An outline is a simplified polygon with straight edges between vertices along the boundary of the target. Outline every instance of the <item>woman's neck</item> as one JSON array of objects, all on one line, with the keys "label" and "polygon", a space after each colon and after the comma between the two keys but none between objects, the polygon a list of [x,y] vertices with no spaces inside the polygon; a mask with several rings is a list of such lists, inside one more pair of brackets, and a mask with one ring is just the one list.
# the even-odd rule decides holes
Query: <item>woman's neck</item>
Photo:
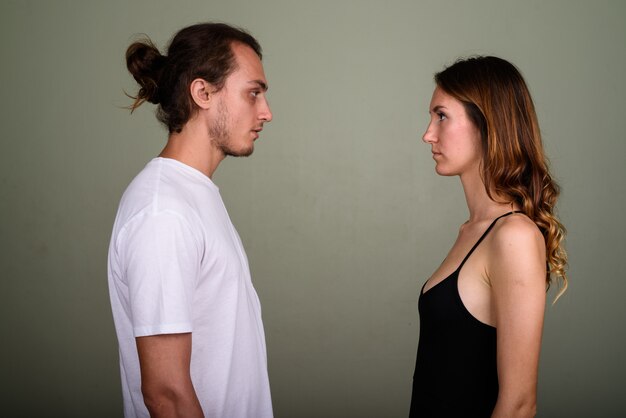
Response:
[{"label": "woman's neck", "polygon": [[479,222],[493,219],[507,212],[520,209],[513,203],[509,202],[510,199],[492,192],[493,199],[488,196],[485,186],[479,173],[474,171],[473,173],[466,173],[460,176],[469,212],[469,223]]}]

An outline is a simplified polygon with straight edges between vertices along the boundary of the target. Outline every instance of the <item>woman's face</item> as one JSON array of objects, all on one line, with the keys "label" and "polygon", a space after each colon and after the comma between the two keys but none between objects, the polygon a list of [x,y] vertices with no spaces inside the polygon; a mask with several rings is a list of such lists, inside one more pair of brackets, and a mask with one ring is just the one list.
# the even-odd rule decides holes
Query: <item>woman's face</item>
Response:
[{"label": "woman's face", "polygon": [[468,173],[474,170],[478,173],[482,154],[482,148],[479,130],[470,120],[462,103],[446,93],[441,88],[435,87],[429,109],[431,119],[427,129],[423,136],[424,142],[430,144],[433,157],[436,163],[436,171],[439,175],[450,176]]}]

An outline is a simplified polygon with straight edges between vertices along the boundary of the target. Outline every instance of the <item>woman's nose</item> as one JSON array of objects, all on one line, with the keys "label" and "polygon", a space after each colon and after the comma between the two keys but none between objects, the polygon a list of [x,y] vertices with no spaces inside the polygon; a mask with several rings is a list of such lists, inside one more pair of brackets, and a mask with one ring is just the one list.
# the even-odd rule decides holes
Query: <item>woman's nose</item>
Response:
[{"label": "woman's nose", "polygon": [[431,143],[435,141],[435,137],[433,133],[431,128],[431,124],[429,124],[427,128],[422,137],[422,140],[426,143]]}]

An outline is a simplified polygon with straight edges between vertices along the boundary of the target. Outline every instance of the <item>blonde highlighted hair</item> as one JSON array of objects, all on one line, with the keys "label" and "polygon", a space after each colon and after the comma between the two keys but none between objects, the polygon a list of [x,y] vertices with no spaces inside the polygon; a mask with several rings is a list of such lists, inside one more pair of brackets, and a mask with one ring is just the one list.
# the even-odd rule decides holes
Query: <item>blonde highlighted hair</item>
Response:
[{"label": "blonde highlighted hair", "polygon": [[555,301],[563,294],[568,284],[566,273],[567,255],[563,245],[566,230],[555,214],[555,208],[560,188],[550,175],[547,159],[544,153],[536,112],[528,87],[518,69],[506,60],[490,56],[479,56],[460,60],[435,75],[435,82],[443,91],[462,102],[469,117],[481,132],[483,151],[481,174],[488,196],[495,201],[494,195],[505,198],[507,203],[515,203],[538,226],[545,240],[547,269],[546,285],[548,289],[554,278],[560,285]]}]

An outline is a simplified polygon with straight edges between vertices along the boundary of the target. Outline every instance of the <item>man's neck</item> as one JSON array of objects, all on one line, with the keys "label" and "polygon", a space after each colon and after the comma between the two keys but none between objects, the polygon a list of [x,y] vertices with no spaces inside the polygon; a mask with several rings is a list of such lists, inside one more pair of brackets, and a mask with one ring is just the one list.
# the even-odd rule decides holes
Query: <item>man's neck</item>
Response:
[{"label": "man's neck", "polygon": [[161,157],[174,159],[194,168],[211,178],[220,163],[225,157],[224,153],[211,141],[205,125],[198,123],[198,119],[194,118],[185,125],[180,133],[174,133],[170,134],[167,144],[159,155]]}]

